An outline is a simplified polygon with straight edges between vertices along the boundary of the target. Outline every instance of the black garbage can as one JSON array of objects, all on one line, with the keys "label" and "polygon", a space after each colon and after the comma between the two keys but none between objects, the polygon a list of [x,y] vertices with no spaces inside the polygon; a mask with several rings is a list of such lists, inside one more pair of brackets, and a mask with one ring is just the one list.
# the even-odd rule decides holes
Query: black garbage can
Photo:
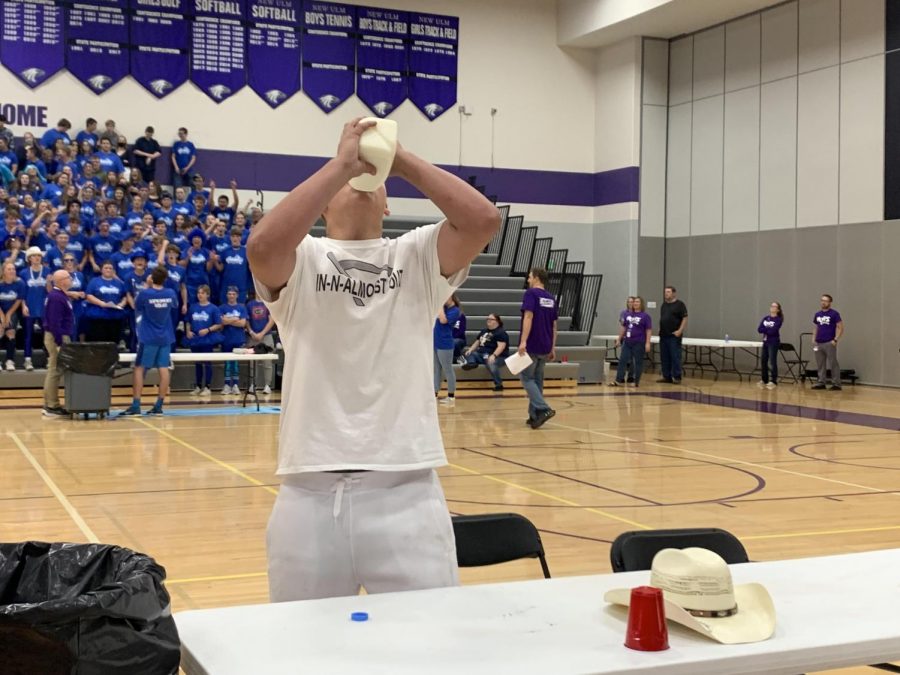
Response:
[{"label": "black garbage can", "polygon": [[172,675],[178,672],[180,660],[180,642],[171,612],[169,595],[163,585],[166,570],[147,555],[112,545],[27,542],[10,544],[0,543],[0,674],[9,675]]},{"label": "black garbage can", "polygon": [[102,417],[107,414],[111,405],[111,394],[112,380],[118,360],[118,351],[116,343],[109,342],[65,343],[60,349],[58,360],[59,367],[63,370],[63,381],[65,392],[66,411],[73,414],[88,413],[96,413]]}]

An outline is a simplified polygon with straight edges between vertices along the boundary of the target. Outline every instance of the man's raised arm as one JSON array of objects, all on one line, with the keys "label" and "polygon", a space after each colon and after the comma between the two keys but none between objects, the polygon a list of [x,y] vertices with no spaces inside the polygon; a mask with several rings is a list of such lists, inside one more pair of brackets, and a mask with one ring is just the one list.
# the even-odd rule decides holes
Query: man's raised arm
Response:
[{"label": "man's raised arm", "polygon": [[323,167],[294,189],[270,211],[252,228],[247,245],[247,255],[254,278],[267,287],[273,294],[277,294],[287,283],[295,268],[297,247],[310,230],[332,198],[350,179],[367,172],[374,173],[374,169],[359,158],[359,139],[363,131],[375,123],[361,124],[357,118],[345,125],[340,140],[336,157],[328,161]]},{"label": "man's raised arm", "polygon": [[430,199],[446,217],[448,222],[439,235],[437,246],[442,276],[449,277],[468,265],[484,248],[499,228],[500,220],[499,212],[494,205],[473,187],[455,176],[427,162],[398,146],[391,174],[403,178]]}]

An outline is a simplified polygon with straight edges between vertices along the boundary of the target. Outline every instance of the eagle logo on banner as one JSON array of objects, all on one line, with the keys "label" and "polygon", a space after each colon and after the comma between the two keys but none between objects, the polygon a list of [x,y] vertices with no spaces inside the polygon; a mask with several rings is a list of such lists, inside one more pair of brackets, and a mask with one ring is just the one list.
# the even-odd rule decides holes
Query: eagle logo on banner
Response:
[{"label": "eagle logo on banner", "polygon": [[325,110],[330,110],[336,107],[336,106],[341,100],[340,98],[332,94],[327,94],[319,97],[319,101]]},{"label": "eagle logo on banner", "polygon": [[98,92],[101,92],[108,88],[112,82],[112,78],[102,74],[98,74],[88,78],[88,83],[91,88]]},{"label": "eagle logo on banner", "polygon": [[221,101],[232,93],[229,87],[221,84],[217,84],[210,87],[208,89],[209,94],[217,101]]},{"label": "eagle logo on banner", "polygon": [[173,88],[173,85],[165,79],[157,79],[150,82],[150,88],[156,95],[161,96],[165,95],[169,90]]},{"label": "eagle logo on banner", "polygon": [[395,107],[390,103],[385,101],[381,101],[372,106],[373,111],[380,117],[384,117],[388,115]]},{"label": "eagle logo on banner", "polygon": [[428,117],[433,119],[440,115],[444,110],[442,106],[436,103],[431,103],[424,106],[424,111]]},{"label": "eagle logo on banner", "polygon": [[274,89],[265,92],[265,98],[271,105],[276,106],[282,102],[287,98],[286,94],[280,90]]},{"label": "eagle logo on banner", "polygon": [[43,79],[46,74],[44,70],[36,67],[32,67],[24,70],[20,73],[22,79],[29,84],[34,85],[38,84]]}]

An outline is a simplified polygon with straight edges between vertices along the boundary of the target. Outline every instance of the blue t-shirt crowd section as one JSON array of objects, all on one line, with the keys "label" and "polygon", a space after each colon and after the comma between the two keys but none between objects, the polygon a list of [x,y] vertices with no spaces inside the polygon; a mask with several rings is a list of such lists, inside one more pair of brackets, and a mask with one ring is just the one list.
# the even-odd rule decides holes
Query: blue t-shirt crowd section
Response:
[{"label": "blue t-shirt crowd section", "polygon": [[[240,207],[235,180],[224,194],[193,169],[199,152],[187,138],[187,130],[181,128],[168,165],[164,165],[152,127],[130,148],[109,119],[103,132],[91,118],[77,135],[65,118],[39,138],[27,133],[17,138],[0,117],[0,266],[13,265],[0,276],[3,313],[21,299],[15,316],[4,322],[4,338],[14,327],[18,344],[26,343],[27,366],[31,357],[32,333],[39,331],[44,301],[49,290],[49,275],[60,268],[69,271],[74,283],[68,294],[77,318],[73,340],[112,339],[133,350],[137,342],[134,312],[137,294],[148,286],[150,270],[163,264],[170,274],[167,282],[179,299],[176,346],[191,347],[186,334],[192,308],[198,304],[198,290],[206,286],[217,315],[253,317],[244,330],[229,325],[224,335],[228,348],[245,344],[248,332],[260,333],[268,322],[268,309],[262,313],[252,297],[253,286],[245,247],[251,227],[262,217],[262,209],[249,203]],[[240,311],[228,303],[227,290],[236,290]],[[172,190],[163,187],[157,173],[175,186]]]}]

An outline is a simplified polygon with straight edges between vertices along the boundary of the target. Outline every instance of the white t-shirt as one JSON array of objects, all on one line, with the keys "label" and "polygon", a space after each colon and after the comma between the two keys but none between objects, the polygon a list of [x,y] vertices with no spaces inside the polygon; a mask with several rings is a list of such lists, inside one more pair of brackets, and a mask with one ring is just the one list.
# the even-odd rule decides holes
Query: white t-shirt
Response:
[{"label": "white t-shirt", "polygon": [[277,474],[352,469],[401,471],[435,467],[447,464],[433,396],[433,322],[444,302],[467,277],[468,266],[448,280],[441,275],[436,242],[443,223],[418,228],[398,238],[350,241],[305,237],[297,248],[295,270],[276,301],[260,283],[256,284],[258,296],[267,304],[277,324],[285,352]]}]

